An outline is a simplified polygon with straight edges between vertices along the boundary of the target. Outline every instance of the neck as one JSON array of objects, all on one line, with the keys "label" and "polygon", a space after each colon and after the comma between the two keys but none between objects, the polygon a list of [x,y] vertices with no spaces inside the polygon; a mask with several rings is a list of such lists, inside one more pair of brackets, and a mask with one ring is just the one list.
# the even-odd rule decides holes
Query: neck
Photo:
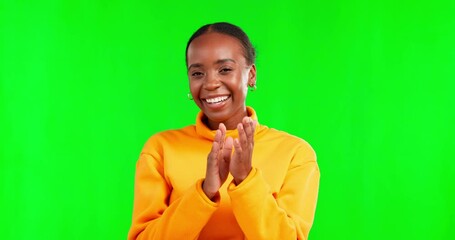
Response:
[{"label": "neck", "polygon": [[237,129],[237,124],[242,122],[243,118],[247,116],[247,111],[245,106],[242,111],[238,111],[235,115],[224,121],[219,122],[211,120],[207,118],[205,122],[208,127],[212,130],[216,130],[219,128],[219,124],[222,123],[225,125],[227,130],[232,130]]}]

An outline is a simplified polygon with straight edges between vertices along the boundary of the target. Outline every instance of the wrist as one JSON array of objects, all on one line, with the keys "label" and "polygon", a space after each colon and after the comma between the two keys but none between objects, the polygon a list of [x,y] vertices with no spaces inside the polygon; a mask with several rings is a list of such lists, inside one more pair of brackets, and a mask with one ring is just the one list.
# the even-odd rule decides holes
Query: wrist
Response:
[{"label": "wrist", "polygon": [[242,181],[246,178],[234,178],[234,183],[236,186],[240,184],[242,182],[244,182]]},{"label": "wrist", "polygon": [[217,192],[218,191],[213,192],[215,191],[211,191],[206,188],[205,183],[205,179],[202,183],[202,189],[204,193],[208,198],[212,200],[215,196]]},{"label": "wrist", "polygon": [[244,181],[248,176],[251,172],[252,168],[250,168],[248,172],[245,174],[241,176],[234,177],[234,181],[235,185],[238,185]]},{"label": "wrist", "polygon": [[250,171],[246,174],[242,176],[238,177],[234,177],[234,182],[236,186],[243,182],[244,179],[245,181],[246,176],[247,178],[251,171],[251,168]]}]

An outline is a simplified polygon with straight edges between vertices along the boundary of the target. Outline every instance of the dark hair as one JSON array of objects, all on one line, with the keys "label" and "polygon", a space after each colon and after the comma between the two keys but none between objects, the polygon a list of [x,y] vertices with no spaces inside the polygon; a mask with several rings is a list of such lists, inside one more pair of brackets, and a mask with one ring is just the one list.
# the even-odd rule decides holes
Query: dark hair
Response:
[{"label": "dark hair", "polygon": [[203,26],[196,31],[190,38],[187,44],[185,56],[187,63],[187,55],[189,46],[193,40],[202,35],[206,33],[215,32],[225,34],[234,37],[240,41],[244,49],[244,56],[248,65],[254,64],[256,56],[255,50],[245,32],[239,27],[235,25],[225,22],[218,22],[216,23],[208,24]]}]

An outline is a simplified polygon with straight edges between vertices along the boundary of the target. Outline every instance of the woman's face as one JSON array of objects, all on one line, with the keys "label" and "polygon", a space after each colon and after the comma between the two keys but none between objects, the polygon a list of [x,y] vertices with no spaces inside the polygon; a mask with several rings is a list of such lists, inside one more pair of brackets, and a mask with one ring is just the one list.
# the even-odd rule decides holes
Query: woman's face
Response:
[{"label": "woman's face", "polygon": [[224,34],[212,32],[204,34],[193,40],[189,46],[187,53],[187,62],[190,90],[195,102],[208,118],[210,128],[214,129],[218,128],[218,124],[223,122],[228,129],[234,129],[246,114],[246,108],[245,101],[248,89],[248,85],[254,85],[256,80],[256,70],[254,65],[248,65],[244,56],[244,51],[242,46],[238,39]]}]

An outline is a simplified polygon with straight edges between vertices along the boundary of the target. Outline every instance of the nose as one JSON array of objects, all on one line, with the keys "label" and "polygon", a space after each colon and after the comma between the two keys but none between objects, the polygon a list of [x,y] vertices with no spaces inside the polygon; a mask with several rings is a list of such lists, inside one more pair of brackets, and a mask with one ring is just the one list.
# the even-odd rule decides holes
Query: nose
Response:
[{"label": "nose", "polygon": [[204,83],[204,88],[207,90],[215,90],[221,86],[221,84],[220,79],[215,75],[217,74],[212,74],[208,73],[206,77]]}]

